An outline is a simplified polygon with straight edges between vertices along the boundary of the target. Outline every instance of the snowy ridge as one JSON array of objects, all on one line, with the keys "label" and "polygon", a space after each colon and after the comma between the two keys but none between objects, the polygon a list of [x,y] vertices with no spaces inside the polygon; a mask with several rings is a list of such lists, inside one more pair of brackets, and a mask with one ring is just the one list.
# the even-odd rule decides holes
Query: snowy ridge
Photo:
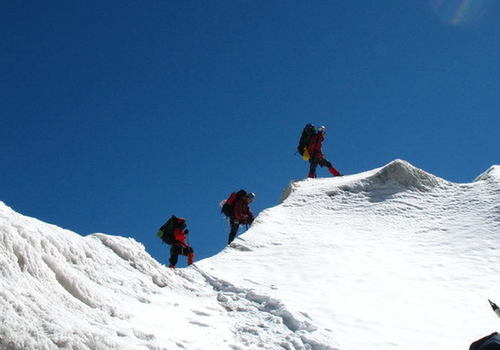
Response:
[{"label": "snowy ridge", "polygon": [[[315,329],[302,315],[293,315],[278,301],[215,279],[197,269],[171,270],[158,263],[145,252],[144,247],[132,239],[99,234],[82,237],[74,233],[16,213],[0,202],[0,262],[2,278],[0,285],[0,349],[7,349],[176,349],[220,349],[226,347],[233,350],[253,348],[274,349],[309,349],[305,344],[315,342],[305,334]],[[330,350],[334,348],[325,345],[316,349]]]},{"label": "snowy ridge", "polygon": [[234,243],[234,251],[230,254],[221,254],[199,265],[239,286],[244,286],[279,299],[288,309],[297,312],[306,311],[318,329],[316,333],[334,338],[340,349],[446,349],[467,348],[471,342],[497,329],[500,325],[486,303],[488,295],[499,295],[500,257],[497,250],[500,245],[500,188],[498,182],[483,181],[466,184],[451,183],[414,167],[405,161],[397,160],[381,168],[355,175],[337,178],[309,179],[292,182],[283,193],[281,204],[262,212],[251,229]]},{"label": "snowy ridge", "polygon": [[485,172],[475,179],[474,181],[484,181],[482,180],[489,181],[487,180],[494,181],[500,181],[500,166],[495,165],[491,167]]},{"label": "snowy ridge", "polygon": [[428,190],[444,182],[444,181],[424,171],[413,166],[408,162],[401,160],[395,160],[377,171],[374,175],[370,176],[365,180],[372,186],[379,186],[394,183],[409,189]]},{"label": "snowy ridge", "polygon": [[85,237],[19,214],[0,203],[0,349],[174,349],[365,350],[466,349],[472,341],[500,328],[497,318],[488,305],[487,299],[500,300],[500,196],[499,167],[495,165],[470,184],[455,184],[425,172],[402,160],[396,160],[381,168],[350,176],[293,181],[283,192],[281,204],[261,212],[250,229],[219,254],[185,269],[167,269],[149,256],[142,245],[130,238],[96,234]]},{"label": "snowy ridge", "polygon": [[[131,348],[126,339],[120,340],[130,334],[140,344],[152,337],[137,330],[119,325],[132,317],[128,306],[119,301],[131,299],[140,304],[150,304],[150,298],[157,294],[156,288],[168,286],[184,290],[187,286],[183,280],[167,279],[164,268],[145,253],[144,247],[131,239],[101,235],[82,237],[72,232],[17,214],[0,202],[0,230],[2,278],[0,291],[2,328],[0,333],[2,348],[23,349],[62,348],[69,347],[77,349],[98,348]],[[109,334],[115,334],[114,340]],[[122,252],[119,257],[115,252]]]},{"label": "snowy ridge", "polygon": [[[427,191],[436,186],[443,185],[447,185],[446,181],[415,167],[406,161],[400,160],[395,160],[384,167],[349,177],[349,181],[346,181],[342,178],[337,178],[338,184],[342,183],[343,185],[332,188],[331,192],[336,190],[353,192],[366,192],[380,189],[384,187],[389,187],[403,191],[412,189],[416,190]],[[281,198],[281,203],[293,192],[302,181],[301,179],[299,182],[292,182],[283,192]],[[316,178],[314,181],[318,181]]]}]

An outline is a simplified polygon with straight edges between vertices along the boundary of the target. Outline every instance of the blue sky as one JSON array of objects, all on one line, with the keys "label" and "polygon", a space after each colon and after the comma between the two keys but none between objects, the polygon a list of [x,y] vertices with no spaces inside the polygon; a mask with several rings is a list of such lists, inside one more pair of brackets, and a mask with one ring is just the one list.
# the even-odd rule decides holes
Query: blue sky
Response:
[{"label": "blue sky", "polygon": [[[328,159],[343,173],[352,174],[382,166],[396,158],[404,159],[416,166],[453,182],[469,182],[493,164],[499,164],[500,96],[500,20],[500,3],[486,0],[376,1],[218,1],[53,1],[49,3],[6,1],[0,3],[0,146],[0,200],[20,212],[83,234],[98,232],[131,237],[144,244],[149,253],[165,264],[169,253],[155,236],[156,230],[171,213],[186,217],[191,231],[190,240],[199,258],[209,257],[224,248],[229,230],[217,204],[232,191],[244,188],[258,194],[252,210],[257,213],[276,204],[288,181],[305,178],[309,165],[294,154],[301,129],[307,122],[328,127],[323,149]],[[318,176],[328,176],[326,169],[319,169]]]}]

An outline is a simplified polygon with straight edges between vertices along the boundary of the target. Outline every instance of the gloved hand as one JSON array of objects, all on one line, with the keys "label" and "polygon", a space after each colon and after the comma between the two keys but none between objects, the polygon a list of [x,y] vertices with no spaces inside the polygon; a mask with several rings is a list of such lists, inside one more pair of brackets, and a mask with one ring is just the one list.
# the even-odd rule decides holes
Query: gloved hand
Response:
[{"label": "gloved hand", "polygon": [[189,231],[187,228],[185,231],[184,229],[184,233],[186,236],[189,232]]}]

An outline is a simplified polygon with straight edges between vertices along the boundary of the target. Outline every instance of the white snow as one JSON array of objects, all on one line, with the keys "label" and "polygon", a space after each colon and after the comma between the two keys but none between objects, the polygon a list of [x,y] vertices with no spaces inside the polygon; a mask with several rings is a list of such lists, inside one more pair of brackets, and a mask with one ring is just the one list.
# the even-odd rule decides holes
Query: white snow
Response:
[{"label": "white snow", "polygon": [[500,166],[495,165],[490,168],[485,172],[478,177],[475,181],[487,180],[494,181],[500,181]]},{"label": "white snow", "polygon": [[500,166],[493,166],[470,184],[452,183],[416,168],[404,161],[397,160],[381,168],[359,174],[337,178],[311,179],[291,182],[282,195],[282,203],[260,213],[252,227],[219,254],[185,269],[169,269],[152,259],[134,239],[98,234],[86,237],[17,213],[0,202],[0,349],[199,349],[378,350],[467,349],[471,342],[499,329],[500,324],[487,299],[500,300]]}]

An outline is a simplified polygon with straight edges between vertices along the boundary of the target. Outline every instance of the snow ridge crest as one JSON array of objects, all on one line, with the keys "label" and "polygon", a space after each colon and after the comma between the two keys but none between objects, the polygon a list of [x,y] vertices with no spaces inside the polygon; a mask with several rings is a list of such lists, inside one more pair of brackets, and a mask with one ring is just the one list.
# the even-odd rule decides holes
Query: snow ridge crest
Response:
[{"label": "snow ridge crest", "polygon": [[475,179],[474,182],[481,181],[500,181],[500,166],[498,165],[493,165],[486,171]]},{"label": "snow ridge crest", "polygon": [[420,190],[427,190],[439,185],[440,181],[439,178],[420,169],[403,160],[397,159],[383,167],[368,179],[373,182],[380,183],[396,182],[405,187],[410,188],[414,188]]},{"label": "snow ridge crest", "polygon": [[308,188],[315,187],[321,191],[324,190],[330,194],[338,190],[352,192],[356,193],[361,192],[367,192],[379,189],[383,187],[396,185],[395,189],[402,190],[409,190],[428,191],[437,186],[446,183],[446,181],[434,175],[428,173],[414,166],[408,162],[400,159],[397,159],[382,167],[365,173],[361,176],[346,176],[339,178],[311,179],[291,181],[283,191],[281,195],[279,203],[285,202],[288,198],[304,188]]}]

